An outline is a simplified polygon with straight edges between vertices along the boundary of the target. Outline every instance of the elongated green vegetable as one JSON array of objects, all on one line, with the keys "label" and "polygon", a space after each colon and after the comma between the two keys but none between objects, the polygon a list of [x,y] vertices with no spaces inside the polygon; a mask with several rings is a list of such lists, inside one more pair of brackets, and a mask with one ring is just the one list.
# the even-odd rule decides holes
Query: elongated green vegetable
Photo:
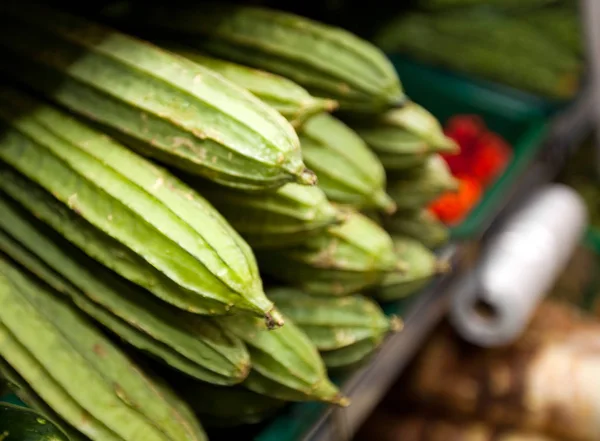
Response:
[{"label": "elongated green vegetable", "polygon": [[330,200],[343,204],[347,204],[359,209],[367,208],[375,208],[388,213],[395,211],[395,204],[385,191],[386,178],[384,169],[380,161],[354,131],[342,122],[329,114],[323,113],[313,117],[305,123],[300,134],[303,156],[304,160],[315,172],[319,180],[319,184]]},{"label": "elongated green vegetable", "polygon": [[133,8],[113,18],[150,38],[156,37],[207,51],[216,56],[284,76],[307,88],[315,96],[335,99],[343,110],[377,112],[402,104],[405,99],[398,77],[391,63],[376,46],[344,30],[288,13],[260,7],[226,4],[215,2],[197,2],[187,7],[169,8],[165,6],[144,5],[137,9]]},{"label": "elongated green vegetable", "polygon": [[63,240],[57,235],[0,195],[0,249],[59,292],[68,295],[76,306],[127,342],[155,356],[175,368],[195,378],[217,384],[234,384],[243,381],[250,368],[249,356],[242,342],[208,319],[179,310],[157,299],[149,293],[127,282],[97,263]]},{"label": "elongated green vegetable", "polygon": [[4,60],[0,71],[68,109],[101,125],[108,131],[142,153],[188,171],[230,186],[251,189],[274,188],[292,181],[314,185],[314,176],[302,163],[298,139],[291,125],[277,112],[246,91],[206,68],[147,43],[78,18],[38,5],[4,3],[0,4],[0,52]]},{"label": "elongated green vegetable", "polygon": [[71,425],[94,441],[136,441],[142,439],[149,441],[201,441],[207,438],[187,407],[168,389],[148,377],[96,328],[84,317],[49,288],[30,276],[21,272],[2,256],[0,260],[0,356],[27,382],[40,398]]},{"label": "elongated green vegetable", "polygon": [[316,348],[305,334],[290,321],[284,327],[274,330],[269,330],[261,320],[247,315],[220,317],[218,320],[234,334],[245,342],[250,353],[252,364],[252,370],[243,385],[254,392],[282,400],[297,401],[315,400],[333,403],[341,405],[347,405],[347,399],[341,395],[338,389],[328,378],[321,358]]},{"label": "elongated green vegetable", "polygon": [[273,277],[299,287],[312,294],[321,295],[348,295],[377,284],[386,273],[402,268],[403,264],[395,256],[391,238],[383,229],[360,213],[348,211],[346,221],[340,225],[331,227],[299,246],[283,250],[257,251],[257,256],[262,270]]},{"label": "elongated green vegetable", "polygon": [[326,366],[330,368],[347,366],[359,361],[371,354],[382,342],[386,334],[391,330],[397,330],[401,328],[401,321],[397,318],[388,319],[378,305],[373,301],[362,296],[358,295],[341,298],[311,296],[299,290],[290,288],[274,288],[267,291],[269,298],[273,300],[287,317],[304,331],[321,353]]},{"label": "elongated green vegetable", "polygon": [[422,167],[413,170],[409,173],[390,178],[388,186],[388,192],[395,202],[400,211],[412,211],[421,209],[445,192],[457,190],[458,186],[458,181],[453,176],[446,162],[438,153],[430,156]]},{"label": "elongated green vegetable", "polygon": [[395,250],[399,258],[407,263],[407,269],[402,272],[391,273],[385,276],[380,285],[373,290],[373,293],[377,299],[384,301],[391,301],[406,297],[418,291],[423,288],[437,275],[450,270],[448,263],[438,259],[435,254],[430,251],[426,247],[416,240],[402,236],[394,236],[394,242]]},{"label": "elongated green vegetable", "polygon": [[343,220],[343,215],[330,203],[322,190],[318,187],[307,187],[292,183],[271,192],[249,193],[213,184],[204,180],[189,180],[190,184],[201,194],[208,199],[253,248],[283,248],[299,244],[330,226],[339,223]]},{"label": "elongated green vegetable", "polygon": [[392,233],[398,234],[412,238],[420,242],[427,247],[431,249],[435,249],[447,242],[449,238],[449,229],[432,213],[426,209],[414,211],[405,211],[396,213],[385,220],[385,228]]},{"label": "elongated green vegetable", "polygon": [[382,340],[364,339],[352,345],[338,349],[327,351],[322,353],[323,360],[328,369],[344,369],[357,367],[366,362],[381,345]]},{"label": "elongated green vegetable", "polygon": [[312,96],[302,87],[290,80],[281,76],[205,55],[201,52],[170,44],[160,44],[164,47],[176,53],[218,73],[231,82],[246,89],[261,100],[275,109],[285,117],[295,127],[299,127],[311,116],[321,112],[331,112],[337,107],[337,103],[333,100],[317,98]]},{"label": "elongated green vegetable", "polygon": [[402,170],[423,164],[432,153],[457,153],[459,149],[458,145],[452,140],[444,135],[443,129],[435,117],[422,107],[413,102],[409,102],[401,109],[395,109],[373,118],[367,119],[355,119],[350,124],[362,138],[377,155],[386,169],[393,170]]},{"label": "elongated green vegetable", "polygon": [[224,314],[235,307],[265,315],[275,326],[280,320],[269,312],[274,307],[264,294],[254,257],[248,246],[208,202],[167,172],[65,114],[10,89],[0,89],[0,126],[3,131],[0,149],[0,188],[82,250],[127,279],[144,287],[162,299],[183,309],[202,314]]}]

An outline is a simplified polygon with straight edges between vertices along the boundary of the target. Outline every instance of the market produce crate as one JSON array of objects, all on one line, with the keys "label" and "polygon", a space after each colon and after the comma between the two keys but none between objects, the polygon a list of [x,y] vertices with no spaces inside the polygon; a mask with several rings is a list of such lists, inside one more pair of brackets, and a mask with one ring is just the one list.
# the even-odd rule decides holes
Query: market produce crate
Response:
[{"label": "market produce crate", "polygon": [[479,234],[501,205],[507,192],[527,167],[540,149],[548,128],[549,116],[558,109],[555,105],[532,95],[484,81],[474,80],[464,76],[414,62],[401,56],[390,56],[398,72],[408,95],[435,115],[443,125],[452,116],[458,114],[476,114],[483,118],[488,128],[504,137],[513,149],[512,159],[500,177],[488,187],[480,202],[475,206],[465,220],[452,228],[452,236],[457,239],[465,239]]}]

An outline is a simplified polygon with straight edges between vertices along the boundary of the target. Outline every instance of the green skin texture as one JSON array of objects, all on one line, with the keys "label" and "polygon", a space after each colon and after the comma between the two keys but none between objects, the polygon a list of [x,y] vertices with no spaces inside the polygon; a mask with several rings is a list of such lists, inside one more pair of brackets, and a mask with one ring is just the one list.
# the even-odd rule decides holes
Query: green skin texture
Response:
[{"label": "green skin texture", "polygon": [[301,127],[308,118],[318,113],[334,110],[338,106],[335,101],[313,97],[302,87],[290,80],[278,75],[208,56],[200,52],[170,44],[159,44],[163,47],[218,73],[231,82],[247,90],[280,113],[295,127]]},{"label": "green skin texture", "polygon": [[376,351],[383,341],[383,337],[379,338],[361,340],[354,344],[346,347],[334,350],[322,352],[322,357],[325,364],[328,369],[339,369],[357,366],[367,361],[372,354]]},{"label": "green skin texture", "polygon": [[408,263],[406,271],[393,273],[386,275],[379,286],[373,290],[373,294],[378,300],[385,301],[392,301],[406,297],[418,291],[427,285],[439,270],[438,260],[434,254],[417,240],[400,236],[394,236],[394,244],[396,252],[399,258]]},{"label": "green skin texture", "polygon": [[285,401],[259,394],[239,386],[229,387],[216,386],[191,380],[183,376],[179,376],[171,383],[180,396],[187,401],[206,426],[221,427],[230,427],[245,424],[255,424],[260,422],[271,415],[285,405]]},{"label": "green skin texture", "polygon": [[67,295],[76,306],[130,344],[157,357],[167,364],[197,379],[216,384],[231,385],[244,381],[250,368],[249,355],[243,343],[209,319],[179,310],[159,301],[149,293],[123,280],[67,243],[49,229],[0,195],[0,212],[4,213],[0,221],[0,248],[14,260],[61,293]]},{"label": "green skin texture", "polygon": [[392,324],[375,302],[362,296],[357,295],[341,298],[312,296],[294,288],[274,288],[267,291],[269,298],[277,304],[279,309],[291,320],[304,331],[321,353],[326,366],[330,368],[351,365],[363,359],[373,352],[381,344],[386,334],[392,329]]},{"label": "green skin texture", "polygon": [[0,262],[0,354],[51,408],[75,428],[93,440],[112,441],[204,441],[206,437],[200,426],[182,402],[171,392],[149,378],[94,326],[57,294],[30,276],[22,272],[3,258]]},{"label": "green skin texture", "polygon": [[326,113],[322,113],[309,119],[302,128],[300,136],[304,161],[317,175],[320,187],[331,201],[351,206],[358,209],[366,209],[375,208],[382,211],[391,212],[395,211],[395,204],[385,192],[386,177],[383,166],[376,156],[353,130],[335,117]]},{"label": "green skin texture", "polygon": [[49,420],[42,415],[32,410],[4,403],[0,403],[0,439],[5,439],[9,441],[13,439],[17,441],[69,441],[65,434]]},{"label": "green skin texture", "polygon": [[445,192],[457,190],[458,186],[458,182],[452,175],[447,164],[439,154],[434,154],[429,157],[423,167],[412,170],[410,174],[403,175],[396,178],[390,177],[387,190],[396,203],[399,211],[419,210],[426,206]]},{"label": "green skin texture", "polygon": [[197,3],[192,6],[176,9],[150,5],[128,11],[115,20],[151,38],[153,34],[174,42],[205,51],[217,57],[278,74],[296,82],[307,89],[314,96],[335,99],[343,110],[366,112],[378,112],[401,104],[405,99],[399,80],[393,66],[380,49],[368,42],[342,29],[330,26],[285,12],[250,6],[229,6],[213,2],[208,4]]},{"label": "green skin texture", "polygon": [[[254,256],[246,243],[208,202],[170,174],[103,135],[89,128],[61,112],[38,103],[12,90],[0,90],[0,126],[5,131],[0,146],[0,157],[6,164],[0,166],[0,188],[51,226],[77,247],[131,281],[141,285],[166,301],[191,312],[206,314],[224,314],[234,307],[269,316],[272,305],[264,295]],[[173,287],[166,287],[139,273],[141,262],[153,272],[157,272]],[[116,254],[108,251],[113,245],[123,251]],[[22,115],[15,117],[10,115],[20,111]]]},{"label": "green skin texture", "polygon": [[423,164],[429,156],[435,153],[458,153],[460,147],[453,141],[444,135],[442,127],[435,117],[422,107],[413,102],[409,102],[402,109],[394,109],[370,119],[356,119],[349,124],[376,154],[386,170],[402,170]]},{"label": "green skin texture", "polygon": [[143,154],[226,185],[253,190],[275,188],[287,182],[295,181],[310,185],[314,184],[314,175],[306,170],[301,158],[299,142],[292,126],[276,111],[245,90],[212,71],[152,45],[117,32],[41,6],[19,8],[3,3],[0,8],[0,51],[7,61],[0,68],[2,72],[42,94],[51,100],[96,123]]},{"label": "green skin texture", "polygon": [[252,369],[248,377],[242,385],[254,392],[282,400],[293,401],[321,401],[333,403],[342,403],[344,399],[335,385],[331,383],[327,376],[322,360],[316,348],[307,336],[292,322],[288,320],[284,326],[275,330],[268,330],[262,320],[246,315],[219,318],[219,322],[246,344],[251,357]]},{"label": "green skin texture", "polygon": [[283,248],[300,244],[329,226],[341,222],[340,213],[328,200],[324,192],[318,187],[308,187],[293,183],[287,184],[272,192],[250,193],[212,184],[206,180],[187,181],[213,205],[242,236],[253,249],[276,248]]},{"label": "green skin texture", "polygon": [[435,249],[446,243],[449,238],[449,229],[431,213],[426,209],[409,212],[399,212],[385,221],[385,228],[392,233],[398,234],[410,237],[417,240],[430,249]]},{"label": "green skin texture", "polygon": [[398,268],[401,264],[395,255],[391,238],[382,228],[365,216],[357,212],[348,212],[346,220],[340,225],[331,227],[299,246],[285,250],[274,250],[267,252],[256,251],[262,271],[272,276],[315,295],[334,296],[343,296],[355,293],[367,287],[376,285],[386,273]]}]

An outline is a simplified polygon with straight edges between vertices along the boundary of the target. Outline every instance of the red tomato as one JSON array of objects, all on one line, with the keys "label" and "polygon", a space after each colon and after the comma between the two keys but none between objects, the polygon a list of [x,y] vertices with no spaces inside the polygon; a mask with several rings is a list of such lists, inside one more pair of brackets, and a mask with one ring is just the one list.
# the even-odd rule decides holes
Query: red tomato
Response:
[{"label": "red tomato", "polygon": [[470,170],[470,174],[479,180],[482,185],[486,186],[502,172],[510,158],[512,152],[509,146],[502,138],[495,134],[487,132],[479,139],[473,154]]},{"label": "red tomato", "polygon": [[480,198],[482,193],[482,188],[479,182],[475,179],[468,176],[457,177],[459,180],[459,189],[455,192],[447,192],[431,204],[429,208],[440,220],[447,224],[455,224],[463,220]]},{"label": "red tomato", "polygon": [[462,152],[468,151],[472,148],[479,137],[486,129],[482,118],[476,115],[458,115],[449,119],[447,123],[446,122],[445,134],[457,142],[460,146]]}]

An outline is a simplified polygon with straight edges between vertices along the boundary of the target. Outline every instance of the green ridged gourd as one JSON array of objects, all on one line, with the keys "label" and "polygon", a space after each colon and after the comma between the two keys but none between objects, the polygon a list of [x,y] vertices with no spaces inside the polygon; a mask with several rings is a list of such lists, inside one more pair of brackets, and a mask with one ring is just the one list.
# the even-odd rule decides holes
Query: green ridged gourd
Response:
[{"label": "green ridged gourd", "polygon": [[0,6],[0,52],[4,61],[0,67],[0,72],[75,113],[92,121],[139,152],[173,166],[229,186],[251,190],[276,188],[288,182],[314,185],[315,177],[303,164],[298,139],[293,127],[276,111],[245,90],[212,71],[151,44],[94,23],[40,5],[4,2]]},{"label": "green ridged gourd", "polygon": [[438,154],[433,154],[427,158],[426,162],[421,166],[414,169],[409,173],[403,173],[390,177],[387,189],[388,192],[397,205],[398,211],[408,211],[419,210],[423,208],[447,191],[456,191],[458,188],[458,181],[452,174],[445,160]]},{"label": "green ridged gourd", "polygon": [[315,346],[301,329],[288,320],[285,326],[270,331],[262,320],[246,315],[221,317],[217,320],[247,345],[251,357],[252,369],[242,385],[251,391],[281,400],[292,401],[321,401],[346,406],[349,402],[329,379],[324,364]]},{"label": "green ridged gourd", "polygon": [[28,273],[24,272],[3,256],[0,256],[0,357],[29,384],[37,396],[70,425],[94,441],[206,441],[207,437],[187,406],[168,387],[147,375],[85,317],[53,290]]},{"label": "green ridged gourd", "polygon": [[379,286],[373,289],[372,293],[379,301],[392,301],[404,298],[417,292],[427,286],[436,275],[450,271],[450,266],[448,262],[439,259],[436,255],[417,240],[403,236],[393,236],[395,251],[400,259],[406,262],[407,266],[403,272],[397,272],[388,274],[384,277]]},{"label": "green ridged gourd", "polygon": [[272,326],[281,325],[281,319],[272,315],[273,305],[265,296],[254,256],[248,245],[207,201],[168,172],[70,116],[14,89],[0,88],[0,126],[3,135],[0,139],[0,189],[54,229],[79,249],[127,279],[147,289],[161,299],[189,312],[208,315],[222,315],[236,309],[247,310],[266,317]]},{"label": "green ridged gourd", "polygon": [[384,225],[386,229],[393,234],[403,235],[417,240],[430,249],[435,249],[447,243],[450,237],[450,233],[448,227],[439,220],[434,213],[425,208],[420,210],[397,212],[392,216],[385,219]]},{"label": "green ridged gourd", "polygon": [[303,86],[315,96],[337,100],[342,110],[369,113],[377,113],[390,108],[402,105],[406,99],[394,67],[381,50],[371,43],[345,30],[290,13],[262,7],[225,4],[217,2],[197,2],[192,5],[175,8],[146,4],[113,14],[109,18],[149,39],[154,37],[185,45],[193,49],[200,49],[218,57],[284,76]]},{"label": "green ridged gourd", "polygon": [[338,368],[350,366],[360,362],[369,357],[381,344],[387,334],[391,331],[398,331],[402,326],[402,322],[396,317],[388,318],[374,301],[361,295],[355,295],[341,298],[333,297],[311,296],[300,290],[284,287],[268,289],[267,294],[278,306],[283,314],[303,330],[319,350],[327,367],[332,368]]},{"label": "green ridged gourd", "polygon": [[320,186],[330,200],[342,204],[351,206],[357,209],[375,209],[389,214],[394,212],[396,208],[395,203],[385,191],[386,179],[384,168],[379,160],[356,133],[351,128],[335,117],[326,113],[322,113],[309,119],[302,128],[300,136],[304,161],[316,173]]},{"label": "green ridged gourd", "polygon": [[398,260],[394,252],[392,239],[382,228],[363,215],[357,212],[347,212],[345,221],[340,225],[333,226],[298,246],[283,250],[256,251],[261,270],[276,279],[298,287],[312,294],[328,296],[343,296],[358,292],[368,287],[377,285],[386,273],[403,269],[403,262]]},{"label": "green ridged gourd", "polygon": [[434,116],[421,106],[413,102],[409,102],[402,109],[394,109],[372,118],[355,119],[348,123],[377,155],[386,170],[396,171],[408,169],[423,165],[429,156],[436,153],[455,154],[459,151],[458,145],[445,135],[439,122]]},{"label": "green ridged gourd", "polygon": [[188,182],[214,206],[254,249],[283,248],[300,244],[332,225],[342,223],[343,215],[327,198],[324,192],[318,187],[308,187],[293,183],[287,184],[274,191],[250,193],[213,184],[205,180],[188,180]]},{"label": "green ridged gourd", "polygon": [[242,382],[250,370],[249,354],[242,342],[209,318],[185,312],[157,299],[150,293],[126,281],[93,260],[71,245],[50,229],[0,193],[0,250],[59,292],[69,298],[81,310],[129,344],[159,359],[166,364],[194,378],[216,384],[230,385]]},{"label": "green ridged gourd", "polygon": [[302,87],[290,80],[279,75],[209,56],[202,52],[163,42],[161,46],[218,73],[231,82],[247,90],[280,113],[296,128],[301,127],[307,119],[318,113],[325,112],[331,112],[337,108],[337,103],[333,100],[313,97]]}]

